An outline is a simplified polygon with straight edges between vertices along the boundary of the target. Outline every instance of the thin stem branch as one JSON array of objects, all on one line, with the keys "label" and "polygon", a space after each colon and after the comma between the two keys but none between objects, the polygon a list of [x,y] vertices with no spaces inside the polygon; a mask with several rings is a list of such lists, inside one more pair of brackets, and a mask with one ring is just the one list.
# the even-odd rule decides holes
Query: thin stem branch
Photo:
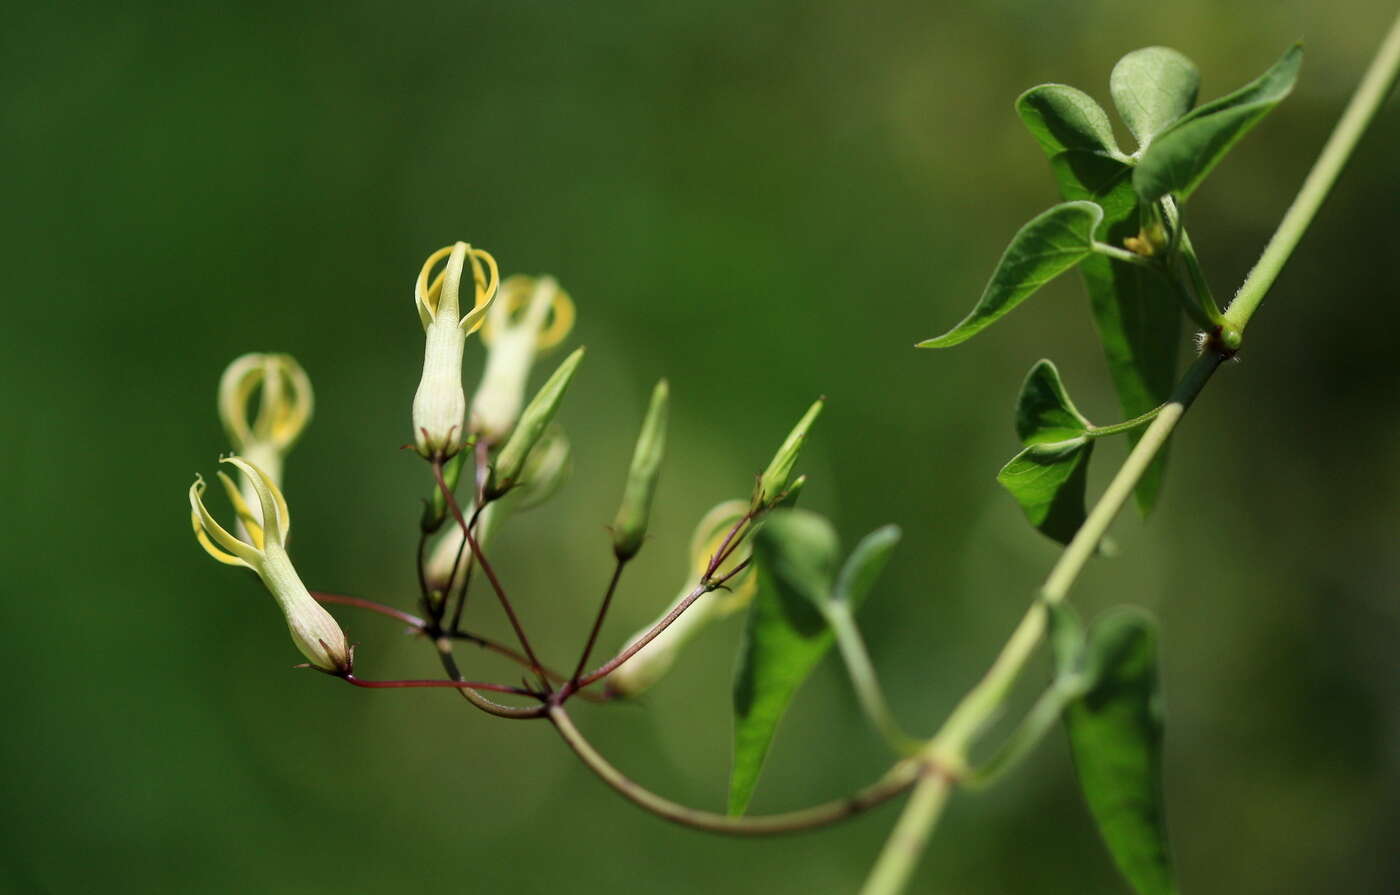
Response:
[{"label": "thin stem branch", "polygon": [[733,816],[689,808],[659,796],[624,775],[599,754],[577,728],[563,707],[555,703],[548,709],[549,717],[562,737],[579,758],[607,784],[634,804],[664,819],[699,830],[741,836],[760,836],[792,833],[829,825],[858,815],[909,789],[920,776],[922,764],[912,759],[899,762],[875,783],[847,797],[797,811],[763,816]]},{"label": "thin stem branch", "polygon": [[531,664],[531,668],[548,687],[542,667],[499,579],[474,537],[472,529],[485,506],[485,501],[477,504],[470,525],[466,520],[453,494],[444,479],[441,462],[435,461],[432,465],[434,475],[449,508],[461,529],[466,542],[470,547],[477,562],[487,576],[510,622],[520,644]]},{"label": "thin stem branch", "polygon": [[1277,229],[1224,315],[1225,323],[1239,332],[1243,331],[1299,242],[1400,74],[1400,16],[1397,16],[1344,112]]},{"label": "thin stem branch", "polygon": [[[536,719],[547,716],[548,707],[544,704],[523,708],[504,705],[483,696],[469,687],[463,687],[457,691],[475,707],[489,714],[509,719],[522,720]],[[452,656],[449,648],[445,648],[443,643],[435,643],[439,660],[448,676],[455,681],[464,683],[463,677]],[[450,647],[450,641],[445,646]]]},{"label": "thin stem branch", "polygon": [[348,673],[339,676],[348,683],[358,687],[370,689],[439,688],[446,688],[484,690],[538,698],[537,693],[517,687],[486,682],[430,679],[373,681],[362,679]]},{"label": "thin stem branch", "polygon": [[578,687],[582,688],[610,674],[644,647],[667,628],[697,600],[704,595],[722,587],[749,565],[750,560],[746,559],[719,579],[709,583],[702,583],[698,585],[668,613],[643,635],[634,641],[616,656],[594,671],[579,679]]},{"label": "thin stem branch", "polygon": [[1105,426],[1091,426],[1085,434],[1090,438],[1095,438],[1118,434],[1136,429],[1152,421],[1161,411],[1165,405],[1161,405],[1145,413],[1126,421]]},{"label": "thin stem branch", "polygon": [[923,744],[906,733],[895,717],[888,704],[858,627],[847,604],[842,602],[828,606],[826,614],[859,701],[867,717],[894,751],[905,756],[915,754]]},{"label": "thin stem branch", "polygon": [[1158,263],[1150,257],[1130,251],[1102,242],[1094,241],[1091,245],[1091,249],[1096,253],[1104,255],[1112,259],[1142,267],[1155,268],[1159,267]]},{"label": "thin stem branch", "polygon": [[616,563],[608,585],[581,655],[565,689],[570,692],[578,688],[580,679],[599,635],[627,561],[619,558]]},{"label": "thin stem branch", "polygon": [[400,621],[412,628],[422,631],[426,626],[424,620],[411,614],[377,602],[361,598],[350,596],[318,591],[310,591],[311,596],[319,602],[351,606],[368,610]]}]

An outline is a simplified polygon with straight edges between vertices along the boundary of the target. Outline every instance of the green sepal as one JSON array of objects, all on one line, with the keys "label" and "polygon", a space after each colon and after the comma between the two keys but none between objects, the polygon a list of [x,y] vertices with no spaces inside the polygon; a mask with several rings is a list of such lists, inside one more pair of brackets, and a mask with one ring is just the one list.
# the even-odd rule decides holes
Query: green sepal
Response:
[{"label": "green sepal", "polygon": [[772,504],[788,490],[793,470],[807,435],[824,406],[825,398],[821,397],[813,403],[790,432],[759,479],[753,500],[755,506]]},{"label": "green sepal", "polygon": [[531,452],[555,414],[584,354],[585,349],[581,347],[570,354],[543,385],[523,411],[510,437],[497,455],[485,492],[488,499],[494,499],[504,494],[517,484]]},{"label": "green sepal", "polygon": [[619,560],[628,561],[640,550],[648,528],[650,514],[665,448],[669,388],[666,380],[662,379],[656,385],[635,447],[623,497],[612,526],[614,553]]}]

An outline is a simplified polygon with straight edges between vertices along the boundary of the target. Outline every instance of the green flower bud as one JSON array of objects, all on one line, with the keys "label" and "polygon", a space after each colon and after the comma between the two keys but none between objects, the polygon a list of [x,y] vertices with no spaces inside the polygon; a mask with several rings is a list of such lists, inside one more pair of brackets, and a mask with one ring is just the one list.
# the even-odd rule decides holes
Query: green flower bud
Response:
[{"label": "green flower bud", "polygon": [[[500,278],[495,260],[489,253],[459,242],[431,254],[421,269],[415,285],[415,301],[426,336],[423,372],[414,400],[412,416],[415,442],[418,452],[427,459],[445,460],[457,453],[465,442],[466,399],[462,384],[462,360],[466,338],[479,327],[497,292]],[[464,313],[460,301],[461,280],[468,260],[471,264],[476,304]],[[429,276],[434,266],[445,258],[446,266],[430,283]]]},{"label": "green flower bud", "polygon": [[[651,687],[668,672],[687,643],[713,622],[746,607],[756,593],[756,579],[747,569],[731,580],[731,591],[706,594],[699,598],[662,632],[607,677],[609,688],[623,697],[635,697]],[[677,596],[657,618],[658,622],[699,585],[710,559],[729,531],[750,509],[745,501],[733,500],[718,505],[710,510],[695,528],[690,545],[691,568],[685,585]],[[721,575],[749,557],[749,546],[744,544],[727,560]],[[627,647],[635,642],[656,624],[654,621],[628,640]]]},{"label": "green flower bud", "polygon": [[555,414],[584,354],[584,348],[578,348],[566,359],[544,384],[523,412],[519,422],[497,457],[485,491],[488,498],[494,499],[503,495],[519,483],[526,463],[531,452]]},{"label": "green flower bud", "polygon": [[669,385],[663,378],[655,386],[647,414],[635,447],[623,497],[612,527],[615,557],[621,561],[630,560],[640,550],[647,531],[650,513],[665,447]]},{"label": "green flower bud", "polygon": [[552,277],[532,278],[516,275],[502,282],[499,296],[484,319],[481,337],[488,350],[485,372],[471,404],[470,429],[489,443],[498,443],[509,434],[520,414],[528,376],[536,355],[561,343],[572,328],[576,316],[573,302]]},{"label": "green flower bud", "polygon": [[824,406],[824,397],[814,402],[787,437],[760,478],[753,501],[754,506],[771,504],[787,491],[791,475],[806,436],[816,418]]},{"label": "green flower bud", "polygon": [[344,674],[351,670],[352,654],[343,632],[335,620],[309,593],[294,569],[286,551],[286,543],[290,525],[289,511],[282,493],[264,472],[241,457],[228,457],[221,460],[238,468],[253,484],[261,514],[255,516],[230,478],[220,471],[218,477],[249,534],[249,541],[240,540],[221,526],[208,511],[202,499],[206,483],[198,476],[189,491],[193,527],[198,543],[220,563],[253,569],[283,611],[294,644],[313,666],[329,673]]},{"label": "green flower bud", "polygon": [[[278,488],[282,484],[284,459],[310,420],[314,404],[313,390],[307,374],[290,354],[249,353],[239,357],[229,364],[220,379],[217,402],[219,415],[234,451],[260,469]],[[251,479],[241,475],[243,503],[252,506],[255,517],[259,519],[256,492]],[[250,420],[250,411],[256,394],[258,405],[256,416]],[[239,535],[246,532],[240,522]]]}]

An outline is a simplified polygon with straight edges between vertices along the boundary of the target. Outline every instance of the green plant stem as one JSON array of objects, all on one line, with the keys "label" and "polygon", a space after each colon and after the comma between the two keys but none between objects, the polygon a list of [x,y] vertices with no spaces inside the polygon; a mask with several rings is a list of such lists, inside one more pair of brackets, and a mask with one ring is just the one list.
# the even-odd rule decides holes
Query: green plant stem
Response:
[{"label": "green plant stem", "polygon": [[1045,631],[1047,620],[1046,604],[1061,602],[1105,535],[1113,519],[1129,499],[1139,479],[1167,441],[1181,417],[1223,360],[1220,354],[1209,350],[1192,364],[1169,400],[1146,430],[1047,577],[1039,595],[984,678],[963,698],[930,744],[930,752],[956,767],[965,765],[966,751],[978,733],[995,717]]},{"label": "green plant stem", "polygon": [[1014,731],[994,754],[982,766],[970,771],[965,779],[966,784],[973,788],[983,788],[993,783],[1030,753],[1049,730],[1056,725],[1065,706],[1083,693],[1083,686],[1077,687],[1058,681],[1044,692]]},{"label": "green plant stem", "polygon": [[1376,113],[1392,89],[1400,72],[1400,16],[1397,16],[1342,116],[1272,238],[1224,314],[1225,324],[1242,333],[1313,219]]},{"label": "green plant stem", "polygon": [[556,703],[548,708],[549,717],[561,736],[580,759],[606,783],[633,803],[660,817],[691,828],[732,835],[759,836],[791,833],[823,826],[844,820],[870,809],[907,790],[921,777],[922,763],[909,759],[897,763],[877,782],[847,797],[797,811],[763,816],[734,816],[695,809],[670,801],[644,788],[624,775],[603,758],[575,726],[563,706]]},{"label": "green plant stem", "polygon": [[952,780],[943,774],[931,772],[922,777],[916,786],[899,821],[887,840],[875,867],[862,890],[860,895],[882,895],[901,891],[917,864],[950,793]]},{"label": "green plant stem", "polygon": [[834,632],[837,643],[859,701],[869,720],[896,753],[906,756],[914,754],[923,746],[922,742],[908,735],[894,716],[885,697],[862,637],[847,603],[841,602],[830,605],[825,609],[827,620]]},{"label": "green plant stem", "polygon": [[[1080,572],[1094,554],[1113,519],[1129,499],[1139,479],[1166,442],[1186,410],[1224,359],[1214,351],[1207,351],[1192,364],[1169,400],[1146,430],[1042,585],[1038,598],[1031,606],[985,676],[964,696],[922,754],[935,766],[949,770],[942,776],[963,777],[967,772],[967,752],[978,734],[1000,713],[1008,694],[1042,638],[1047,625],[1047,603],[1062,602]],[[926,781],[917,787],[868,880],[864,895],[891,895],[901,891],[936,820],[947,793],[947,780],[939,789]]]},{"label": "green plant stem", "polygon": [[1136,429],[1151,422],[1161,411],[1165,405],[1161,405],[1145,413],[1126,421],[1106,426],[1091,426],[1084,434],[1090,438],[1095,438],[1118,434]]},{"label": "green plant stem", "polygon": [[1091,246],[1093,251],[1113,259],[1144,267],[1155,267],[1156,263],[1151,258],[1101,242],[1094,241]]}]

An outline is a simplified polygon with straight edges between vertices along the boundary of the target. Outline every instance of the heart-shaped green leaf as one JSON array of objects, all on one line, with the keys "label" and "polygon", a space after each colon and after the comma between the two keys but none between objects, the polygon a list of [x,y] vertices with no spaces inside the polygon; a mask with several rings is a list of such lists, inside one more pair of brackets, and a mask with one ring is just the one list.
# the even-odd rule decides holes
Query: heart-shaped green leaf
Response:
[{"label": "heart-shaped green leaf", "polygon": [[1031,525],[1052,539],[1068,544],[1085,520],[1085,493],[1088,463],[1093,444],[1085,435],[1064,441],[1031,445],[1015,456],[998,474],[997,479],[1019,503]]},{"label": "heart-shaped green leaf", "polygon": [[729,813],[742,814],[747,807],[777,727],[795,693],[835,639],[818,607],[831,597],[831,583],[838,557],[838,538],[829,523],[816,513],[796,509],[774,511],[755,534],[753,552],[757,578],[757,593],[750,607],[734,688],[735,738],[729,797]]},{"label": "heart-shaped green leaf", "polygon": [[1046,84],[1031,89],[1018,98],[1017,107],[1025,124],[1049,156],[1068,150],[1095,152],[1114,157],[1121,156],[1113,134],[1112,126],[1106,113],[1090,96],[1073,87],[1057,84]]},{"label": "heart-shaped green leaf", "polygon": [[1110,77],[1110,91],[1118,112],[1138,142],[1140,151],[1148,145],[1156,135],[1187,113],[1195,103],[1200,81],[1199,72],[1194,64],[1181,53],[1166,47],[1149,47],[1128,53],[1115,66]]},{"label": "heart-shaped green leaf", "polygon": [[1134,187],[1144,202],[1152,202],[1169,193],[1185,200],[1236,143],[1292,90],[1302,62],[1302,45],[1294,45],[1267,71],[1253,82],[1186,115],[1154,138],[1133,174]]},{"label": "heart-shaped green leaf", "polygon": [[1126,607],[1107,612],[1090,629],[1085,671],[1092,683],[1084,696],[1066,707],[1064,718],[1081,787],[1098,828],[1119,869],[1141,895],[1172,895],[1175,891],[1162,798],[1162,749],[1163,725],[1157,674],[1155,622],[1142,611]]},{"label": "heart-shaped green leaf", "polygon": [[[1124,417],[1134,418],[1165,402],[1175,383],[1181,328],[1181,312],[1170,281],[1155,271],[1095,254],[1081,261],[1080,269],[1090,294],[1092,311]],[[1018,113],[1046,150],[1063,199],[1098,202],[1106,213],[1099,237],[1108,243],[1121,246],[1126,238],[1136,236],[1141,228],[1139,200],[1132,186],[1133,167],[1100,151],[1068,149],[1054,153],[1041,139],[1042,117],[1059,106],[1038,96],[1053,85],[1029,90],[1018,102]],[[1154,506],[1165,468],[1166,454],[1163,450],[1144,473],[1134,494],[1140,510],[1145,513]],[[1128,435],[1135,444],[1140,432]]]},{"label": "heart-shaped green leaf", "polygon": [[1082,435],[1091,427],[1090,423],[1077,409],[1068,395],[1055,365],[1049,359],[1042,359],[1033,366],[1025,378],[1017,403],[1015,423],[1017,435],[1025,445],[1063,441]]},{"label": "heart-shaped green leaf", "polygon": [[1092,254],[1093,235],[1105,215],[1103,209],[1090,201],[1074,201],[1057,205],[1034,218],[1020,229],[1007,248],[977,304],[964,320],[946,334],[920,342],[917,347],[948,347],[965,341],[1006,314],[1051,279],[1072,268]]}]

